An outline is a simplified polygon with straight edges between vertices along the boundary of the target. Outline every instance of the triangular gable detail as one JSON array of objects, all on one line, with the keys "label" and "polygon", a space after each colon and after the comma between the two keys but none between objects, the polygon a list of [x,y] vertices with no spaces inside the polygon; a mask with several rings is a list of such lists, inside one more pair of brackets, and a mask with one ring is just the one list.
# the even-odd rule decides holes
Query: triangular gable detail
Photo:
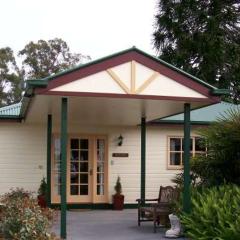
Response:
[{"label": "triangular gable detail", "polygon": [[183,85],[161,73],[161,71],[156,71],[138,62],[133,60],[107,69],[91,75],[87,76],[49,90],[52,92],[56,91],[59,92],[80,92],[99,93],[128,94],[145,95],[164,96],[183,97],[187,97],[206,98],[206,96],[188,87]]}]

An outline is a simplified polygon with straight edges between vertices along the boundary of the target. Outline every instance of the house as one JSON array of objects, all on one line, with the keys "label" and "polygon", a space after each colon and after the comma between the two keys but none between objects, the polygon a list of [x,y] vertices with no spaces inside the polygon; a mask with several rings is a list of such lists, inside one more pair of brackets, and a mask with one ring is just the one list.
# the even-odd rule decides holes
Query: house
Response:
[{"label": "house", "polygon": [[[27,89],[21,102],[0,109],[0,191],[3,193],[14,187],[21,187],[33,191],[37,190],[43,176],[47,176],[49,193],[49,204],[61,204],[62,210],[62,219],[66,218],[66,204],[70,207],[107,207],[111,202],[114,186],[118,176],[120,176],[125,197],[126,208],[132,206],[137,198],[156,197],[160,185],[171,185],[171,179],[182,167],[183,158],[185,161],[185,174],[189,177],[189,157],[202,151],[198,144],[198,138],[194,130],[200,125],[208,123],[215,119],[206,114],[206,119],[200,114],[199,119],[197,114],[206,111],[211,111],[217,107],[228,106],[228,103],[220,103],[220,95],[227,92],[222,89],[218,89],[183,71],[134,47],[112,55],[39,80],[27,80]],[[190,110],[192,110],[193,124],[190,140]],[[183,141],[185,135],[185,155],[182,149]],[[62,193],[60,197],[60,187],[62,183]],[[184,115],[175,115],[184,112]]]}]

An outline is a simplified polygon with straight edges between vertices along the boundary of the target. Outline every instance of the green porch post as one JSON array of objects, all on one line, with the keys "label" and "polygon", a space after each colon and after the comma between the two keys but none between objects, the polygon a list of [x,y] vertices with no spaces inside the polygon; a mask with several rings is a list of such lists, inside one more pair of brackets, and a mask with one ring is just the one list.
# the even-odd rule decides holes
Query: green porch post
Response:
[{"label": "green porch post", "polygon": [[47,204],[49,208],[51,204],[51,151],[52,129],[52,115],[49,114],[47,120]]},{"label": "green porch post", "polygon": [[183,154],[184,160],[184,183],[183,202],[183,210],[187,213],[189,213],[191,210],[191,206],[190,187],[190,126],[191,128],[190,119],[190,104],[186,103],[184,105],[184,156]]},{"label": "green porch post", "polygon": [[62,239],[66,239],[66,191],[66,185],[67,165],[67,98],[62,98],[61,107],[61,232],[60,234]]},{"label": "green porch post", "polygon": [[142,203],[145,204],[145,190],[146,178],[145,180],[146,172],[146,120],[144,116],[141,120],[141,187],[141,195]]}]

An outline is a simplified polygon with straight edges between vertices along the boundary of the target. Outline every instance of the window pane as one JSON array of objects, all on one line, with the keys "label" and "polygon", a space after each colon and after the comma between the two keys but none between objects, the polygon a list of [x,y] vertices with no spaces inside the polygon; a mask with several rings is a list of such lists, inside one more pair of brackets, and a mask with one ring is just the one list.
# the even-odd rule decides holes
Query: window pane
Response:
[{"label": "window pane", "polygon": [[80,148],[83,149],[88,149],[88,139],[81,139],[80,142]]},{"label": "window pane", "polygon": [[88,161],[88,151],[80,151],[80,160],[83,161]]},{"label": "window pane", "polygon": [[84,183],[85,184],[86,183],[87,185],[88,181],[88,174],[80,174],[80,183]]},{"label": "window pane", "polygon": [[97,172],[104,172],[104,162],[97,162]]},{"label": "window pane", "polygon": [[88,162],[80,162],[80,172],[88,172]]},{"label": "window pane", "polygon": [[79,151],[77,150],[72,150],[71,153],[71,160],[79,160]]},{"label": "window pane", "polygon": [[104,174],[100,173],[98,173],[97,176],[97,184],[103,184],[104,182]]},{"label": "window pane", "polygon": [[54,185],[54,190],[53,190],[55,195],[60,195],[60,185]]},{"label": "window pane", "polygon": [[81,185],[80,188],[80,195],[88,195],[88,185]]},{"label": "window pane", "polygon": [[60,163],[55,163],[54,165],[54,169],[52,170],[59,171],[60,171]]},{"label": "window pane", "polygon": [[75,173],[71,174],[71,183],[79,183],[79,174],[78,173]]},{"label": "window pane", "polygon": [[78,195],[79,191],[79,186],[77,185],[71,185],[71,195]]},{"label": "window pane", "polygon": [[204,146],[206,146],[203,138],[197,137],[195,139],[195,151],[206,151],[206,147]]},{"label": "window pane", "polygon": [[71,139],[71,149],[79,149],[79,140],[77,139]]},{"label": "window pane", "polygon": [[[190,142],[190,151],[194,150],[193,149],[193,140],[191,137]],[[184,137],[182,140],[182,151],[184,151]]]},{"label": "window pane", "polygon": [[181,149],[181,139],[179,138],[171,138],[170,141],[170,151],[180,151]]},{"label": "window pane", "polygon": [[97,185],[97,195],[104,195],[104,185]]},{"label": "window pane", "polygon": [[181,165],[181,153],[170,153],[170,165]]},{"label": "window pane", "polygon": [[71,172],[79,172],[79,162],[71,162]]},{"label": "window pane", "polygon": [[60,160],[60,139],[58,138],[54,140],[54,159],[56,160]]}]

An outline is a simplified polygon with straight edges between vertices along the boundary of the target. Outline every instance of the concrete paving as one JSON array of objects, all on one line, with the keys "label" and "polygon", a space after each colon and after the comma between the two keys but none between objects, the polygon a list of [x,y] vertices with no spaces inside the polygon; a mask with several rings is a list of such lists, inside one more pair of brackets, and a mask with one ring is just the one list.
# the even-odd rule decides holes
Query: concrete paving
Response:
[{"label": "concrete paving", "polygon": [[[161,228],[157,228],[157,233],[153,233],[153,226],[152,222],[148,222],[142,223],[141,227],[137,227],[137,210],[133,209],[128,209],[123,211],[101,210],[77,210],[68,211],[67,216],[67,240],[159,240],[168,239],[164,237],[165,229]],[[52,230],[58,235],[60,231],[59,216],[53,226]],[[185,238],[178,238],[179,240],[183,240]]]}]

